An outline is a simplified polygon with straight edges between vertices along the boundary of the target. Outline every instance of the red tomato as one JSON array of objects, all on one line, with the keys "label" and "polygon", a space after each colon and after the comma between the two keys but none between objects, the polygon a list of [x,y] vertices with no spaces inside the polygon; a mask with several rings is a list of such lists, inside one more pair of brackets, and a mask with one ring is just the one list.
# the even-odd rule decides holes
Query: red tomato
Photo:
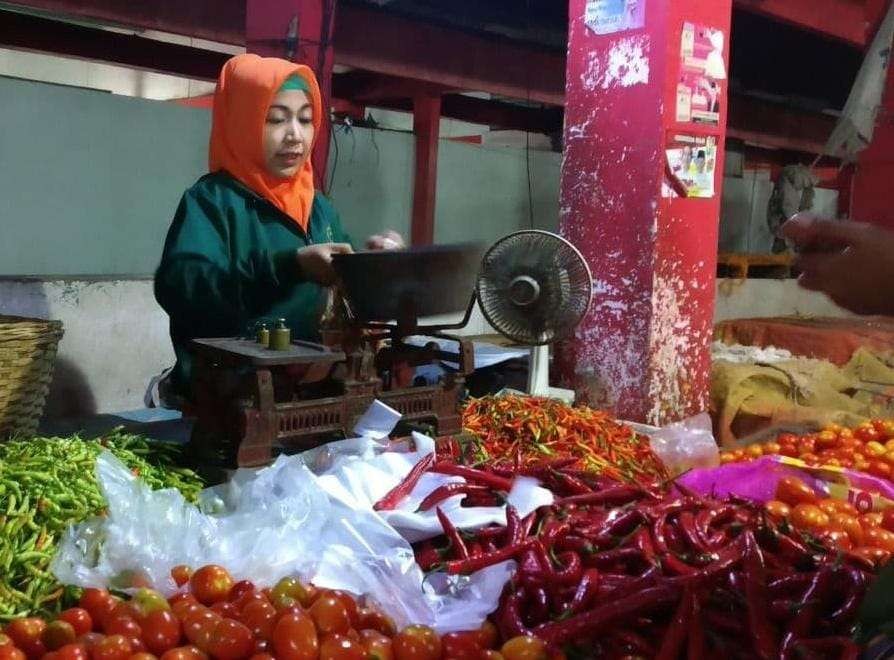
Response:
[{"label": "red tomato", "polygon": [[238,619],[241,613],[240,610],[235,603],[229,602],[219,602],[212,605],[210,609],[218,614],[223,618]]},{"label": "red tomato", "polygon": [[137,592],[129,603],[135,614],[134,618],[139,624],[146,617],[153,612],[158,611],[170,611],[172,608],[170,604],[159,592],[149,589],[143,589],[137,590]]},{"label": "red tomato", "polygon": [[208,650],[212,656],[218,660],[237,660],[248,656],[254,650],[254,642],[251,631],[244,625],[235,620],[223,619],[217,624],[212,635]]},{"label": "red tomato", "polygon": [[369,629],[365,629],[360,632],[362,643],[369,659],[370,660],[394,660],[392,640],[388,637],[377,630]]},{"label": "red tomato", "polygon": [[290,613],[280,618],[273,632],[272,638],[274,653],[278,660],[316,660],[319,653],[319,642],[313,620],[307,614],[299,613]]},{"label": "red tomato", "polygon": [[161,656],[160,660],[207,660],[208,656],[199,649],[193,646],[186,646],[184,647],[178,647],[170,650]]},{"label": "red tomato", "polygon": [[545,642],[538,638],[533,636],[520,636],[509,640],[502,647],[501,652],[506,660],[548,660],[549,656]]},{"label": "red tomato", "polygon": [[858,518],[846,513],[837,512],[830,514],[830,524],[844,530],[848,535],[854,547],[858,547],[864,545],[864,531]]},{"label": "red tomato", "polygon": [[249,602],[241,612],[240,620],[251,630],[255,637],[265,639],[269,639],[271,635],[276,621],[277,613],[274,607],[266,599],[262,600]]},{"label": "red tomato", "polygon": [[792,511],[791,520],[793,525],[798,528],[817,531],[825,527],[829,524],[829,516],[817,506],[810,504],[798,504]]},{"label": "red tomato", "polygon": [[249,660],[276,660],[273,656],[268,653],[256,653],[250,656]]},{"label": "red tomato", "polygon": [[185,565],[178,565],[171,569],[171,577],[179,588],[185,585],[189,582],[192,575],[192,569]]},{"label": "red tomato", "polygon": [[313,590],[296,577],[285,577],[280,580],[270,592],[270,599],[277,610],[281,610],[293,604],[299,604],[305,608],[310,606]]},{"label": "red tomato", "polygon": [[808,454],[812,454],[816,452],[817,448],[816,440],[813,437],[805,436],[799,441],[798,445],[798,450],[801,455]]},{"label": "red tomato", "polygon": [[480,646],[485,649],[492,649],[497,646],[500,637],[499,632],[495,624],[486,619],[477,632]]},{"label": "red tomato", "polygon": [[121,635],[111,635],[98,642],[93,648],[91,652],[92,660],[127,660],[133,653],[131,641],[127,638]]},{"label": "red tomato", "polygon": [[88,660],[89,654],[85,645],[80,643],[73,643],[62,647],[56,652],[58,660]]},{"label": "red tomato", "polygon": [[189,642],[204,652],[206,652],[213,632],[221,618],[220,616],[208,609],[196,612],[183,621],[183,633]]},{"label": "red tomato", "polygon": [[855,549],[851,553],[871,565],[876,567],[884,565],[890,560],[892,553],[883,549],[874,547],[864,546]]},{"label": "red tomato", "polygon": [[889,531],[894,532],[894,507],[883,510],[881,520],[881,527]]},{"label": "red tomato", "polygon": [[342,635],[334,634],[325,637],[320,645],[319,660],[367,660],[367,655],[362,644]]},{"label": "red tomato", "polygon": [[41,639],[45,647],[50,651],[55,651],[63,647],[74,642],[77,636],[74,628],[70,623],[60,620],[50,622],[42,632]]},{"label": "red tomato", "polygon": [[40,657],[44,654],[46,650],[41,638],[47,624],[43,619],[32,617],[13,620],[7,626],[5,632],[12,640],[16,647],[17,647],[30,657]]},{"label": "red tomato", "polygon": [[139,652],[130,656],[129,660],[157,660],[157,656],[147,652]]},{"label": "red tomato", "polygon": [[776,490],[776,499],[791,506],[795,506],[801,504],[813,504],[817,502],[817,496],[813,489],[800,479],[796,477],[785,477],[778,482]]},{"label": "red tomato", "polygon": [[436,632],[427,626],[411,625],[400,632],[392,641],[395,660],[440,660],[442,648],[441,641]]},{"label": "red tomato", "polygon": [[364,608],[359,611],[359,620],[357,624],[357,628],[375,630],[392,638],[396,633],[396,627],[391,619],[379,611],[373,608]]},{"label": "red tomato", "polygon": [[817,447],[826,449],[835,447],[838,443],[838,437],[836,433],[831,431],[823,431],[817,435],[815,441]]},{"label": "red tomato", "polygon": [[855,546],[847,531],[840,527],[832,526],[820,532],[820,538],[825,541],[831,546],[837,550],[845,552],[850,550]]},{"label": "red tomato", "polygon": [[246,580],[235,583],[228,595],[228,601],[236,603],[240,602],[249,595],[255,593],[256,589],[255,585],[251,581]]},{"label": "red tomato", "polygon": [[352,628],[352,624],[349,612],[343,601],[340,597],[330,593],[320,596],[311,606],[309,612],[317,629],[321,635],[336,634],[343,634]]},{"label": "red tomato", "polygon": [[101,589],[87,588],[83,592],[78,605],[90,614],[95,626],[100,623],[101,616],[107,613],[110,609],[109,604],[112,598],[108,591]]},{"label": "red tomato", "polygon": [[199,602],[206,605],[211,605],[217,602],[226,600],[234,584],[233,578],[225,568],[215,565],[208,565],[197,570],[190,579],[191,590]]},{"label": "red tomato", "polygon": [[[481,660],[505,660],[503,655],[499,651],[493,650],[487,650],[482,653]],[[555,657],[550,660],[561,660]]]},{"label": "red tomato", "polygon": [[880,548],[889,552],[894,552],[894,533],[882,528],[871,528],[865,531],[865,537],[864,541],[867,546]]},{"label": "red tomato", "polygon": [[143,640],[148,650],[155,655],[160,655],[178,646],[182,636],[181,623],[171,611],[159,610],[149,614],[143,622]]},{"label": "red tomato", "polygon": [[92,618],[87,610],[82,608],[71,608],[64,611],[59,615],[58,619],[69,623],[73,628],[77,637],[91,632],[93,628],[93,623]]},{"label": "red tomato", "polygon": [[25,653],[16,647],[11,645],[0,647],[0,660],[27,660]]},{"label": "red tomato", "polygon": [[454,632],[443,635],[441,639],[443,655],[452,660],[479,660],[482,652],[484,650],[480,643],[477,631],[469,631],[467,632]]},{"label": "red tomato", "polygon": [[138,623],[132,618],[128,616],[116,616],[106,620],[108,621],[104,626],[104,630],[107,635],[120,635],[131,638],[140,638],[142,635],[142,629]]},{"label": "red tomato", "polygon": [[855,437],[863,442],[867,442],[878,441],[880,438],[878,431],[870,425],[862,426],[862,425],[853,432]]},{"label": "red tomato", "polygon": [[191,601],[181,600],[173,605],[172,612],[179,620],[184,621],[196,612],[205,610],[207,608],[196,601]]},{"label": "red tomato", "polygon": [[797,444],[798,440],[798,436],[790,433],[783,433],[778,436],[777,441],[779,444],[784,445],[790,444],[792,445]]},{"label": "red tomato", "polygon": [[878,477],[891,480],[892,476],[892,468],[890,464],[884,461],[878,460],[873,460],[869,462],[868,473]]},{"label": "red tomato", "polygon": [[92,632],[81,636],[77,639],[77,643],[83,645],[87,649],[88,653],[105,637],[104,634]]},{"label": "red tomato", "polygon": [[770,516],[776,519],[788,518],[791,513],[791,508],[783,502],[776,500],[772,500],[765,503],[765,508]]},{"label": "red tomato", "polygon": [[356,627],[359,623],[359,611],[357,602],[352,595],[344,591],[334,590],[329,593],[340,600],[348,613],[349,619],[351,623],[351,627]]},{"label": "red tomato", "polygon": [[780,445],[780,449],[778,453],[780,455],[794,458],[799,456],[799,451],[797,447],[793,445]]},{"label": "red tomato", "polygon": [[264,639],[255,639],[252,653],[253,655],[262,654],[268,654],[272,648],[271,644],[268,640]]}]

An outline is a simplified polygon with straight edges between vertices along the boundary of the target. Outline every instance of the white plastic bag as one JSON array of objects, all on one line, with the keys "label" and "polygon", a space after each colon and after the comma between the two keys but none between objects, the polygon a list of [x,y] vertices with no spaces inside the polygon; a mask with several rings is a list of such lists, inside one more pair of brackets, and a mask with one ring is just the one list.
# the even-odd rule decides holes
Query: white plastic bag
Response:
[{"label": "white plastic bag", "polygon": [[714,467],[719,465],[719,449],[713,435],[711,418],[708,413],[702,413],[662,428],[624,422],[633,429],[650,437],[652,449],[667,467],[671,475],[675,476],[695,468]]},{"label": "white plastic bag", "polygon": [[[291,457],[280,457],[272,466],[259,470],[238,470],[228,483],[203,491],[198,508],[186,502],[177,490],[151,491],[109,452],[97,458],[97,479],[108,504],[108,516],[73,527],[64,537],[51,570],[63,584],[126,589],[135,585],[135,576],[170,596],[176,589],[169,571],[179,563],[195,567],[214,563],[226,566],[237,580],[245,579],[269,587],[283,576],[296,574],[319,586],[368,596],[401,626],[416,623],[427,624],[442,632],[475,629],[497,605],[503,587],[514,571],[514,562],[505,562],[467,576],[430,575],[426,581],[408,543],[439,535],[442,531],[435,512],[416,512],[420,501],[440,485],[462,478],[426,473],[397,511],[374,512],[373,505],[399,483],[419,460],[435,451],[433,439],[415,433],[413,437],[415,451],[394,451],[375,435],[340,441]],[[457,527],[469,529],[507,521],[505,507],[460,508],[460,496],[443,501],[442,509]],[[553,495],[530,479],[516,479],[508,499],[523,515],[553,501]],[[383,430],[384,419],[367,419],[367,427]]]}]

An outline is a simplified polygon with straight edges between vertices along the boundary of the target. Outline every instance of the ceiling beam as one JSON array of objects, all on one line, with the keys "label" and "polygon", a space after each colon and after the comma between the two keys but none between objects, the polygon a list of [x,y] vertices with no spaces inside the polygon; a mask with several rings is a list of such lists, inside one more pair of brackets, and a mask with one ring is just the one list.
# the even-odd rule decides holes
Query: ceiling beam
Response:
[{"label": "ceiling beam", "polygon": [[733,94],[729,101],[727,135],[731,138],[738,138],[750,144],[767,148],[790,150],[813,154],[820,154],[837,123],[837,117],[794,109],[786,106],[739,94]]},{"label": "ceiling beam", "polygon": [[235,45],[243,45],[245,38],[245,0],[16,0],[12,0],[8,4],[45,12],[55,17],[96,21],[130,28],[155,30]]},{"label": "ceiling beam", "polygon": [[164,42],[142,37],[68,23],[16,12],[0,11],[0,46],[10,48],[56,54],[76,58],[102,61],[139,69],[211,81],[216,80],[223,64],[230,56],[224,53]]},{"label": "ceiling beam", "polygon": [[862,49],[867,45],[867,29],[866,0],[734,0],[734,6],[739,9],[764,15],[776,20],[847,43]]}]

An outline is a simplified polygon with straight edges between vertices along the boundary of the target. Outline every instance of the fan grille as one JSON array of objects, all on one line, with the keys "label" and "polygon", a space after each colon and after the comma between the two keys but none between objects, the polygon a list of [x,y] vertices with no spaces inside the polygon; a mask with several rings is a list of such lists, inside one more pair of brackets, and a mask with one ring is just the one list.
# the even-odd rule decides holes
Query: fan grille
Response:
[{"label": "fan grille", "polygon": [[[588,266],[579,251],[570,243],[556,234],[535,230],[512,233],[495,243],[484,256],[477,284],[477,293],[483,314],[490,324],[504,335],[517,342],[530,345],[542,345],[569,337],[581,320],[589,305],[592,289],[592,280]],[[538,293],[533,301],[526,300],[514,293],[512,286],[521,282],[533,282]]]}]

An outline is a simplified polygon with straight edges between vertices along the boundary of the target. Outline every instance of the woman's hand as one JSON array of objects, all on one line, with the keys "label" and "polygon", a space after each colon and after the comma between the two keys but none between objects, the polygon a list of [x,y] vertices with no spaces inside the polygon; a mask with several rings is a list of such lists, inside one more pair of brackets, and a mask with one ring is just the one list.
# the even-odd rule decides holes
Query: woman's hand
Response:
[{"label": "woman's hand", "polygon": [[336,279],[336,274],[332,266],[332,257],[336,254],[348,254],[353,252],[352,247],[346,243],[326,243],[312,245],[299,249],[296,254],[296,261],[300,270],[305,277],[322,285],[331,285]]},{"label": "woman's hand", "polygon": [[793,242],[799,253],[794,265],[801,270],[799,282],[804,288],[824,292],[837,304],[859,314],[894,314],[894,232],[871,225],[849,221],[837,222],[818,219],[807,212],[795,216],[781,227],[782,235]]},{"label": "woman's hand", "polygon": [[398,233],[392,230],[388,230],[383,233],[374,235],[369,238],[366,243],[367,249],[377,251],[402,249],[406,246],[403,237]]}]

